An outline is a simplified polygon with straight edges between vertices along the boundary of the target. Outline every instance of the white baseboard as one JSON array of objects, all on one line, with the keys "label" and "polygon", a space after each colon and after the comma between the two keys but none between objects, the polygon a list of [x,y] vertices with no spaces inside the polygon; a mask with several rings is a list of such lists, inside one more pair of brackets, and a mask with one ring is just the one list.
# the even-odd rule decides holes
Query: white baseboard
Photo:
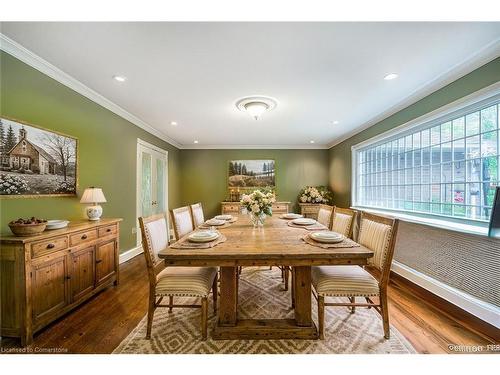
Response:
[{"label": "white baseboard", "polygon": [[119,255],[119,264],[121,264],[133,258],[138,255],[143,253],[143,250],[141,245],[140,245],[124,252]]},{"label": "white baseboard", "polygon": [[446,300],[486,322],[500,329],[500,308],[491,304],[487,303],[457,289],[440,282],[405,265],[394,260],[391,269],[392,271],[438,296]]}]

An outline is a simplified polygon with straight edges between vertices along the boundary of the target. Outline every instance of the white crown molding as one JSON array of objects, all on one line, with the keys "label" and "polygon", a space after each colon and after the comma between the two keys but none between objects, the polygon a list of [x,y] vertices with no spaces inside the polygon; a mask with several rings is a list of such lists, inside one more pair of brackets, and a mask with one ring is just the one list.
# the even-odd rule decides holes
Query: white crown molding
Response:
[{"label": "white crown molding", "polygon": [[208,145],[194,144],[192,145],[184,145],[183,149],[195,150],[198,149],[204,150],[209,149],[226,149],[230,150],[235,149],[255,149],[259,150],[274,149],[301,149],[299,150],[308,149],[316,150],[321,149],[327,149],[331,148],[327,145],[316,144],[312,145],[311,144],[303,145],[288,145],[284,144],[278,145],[224,145],[210,144]]},{"label": "white crown molding", "polygon": [[62,84],[107,109],[151,134],[178,148],[182,148],[181,144],[142,120],[106,98],[42,58],[13,40],[0,33],[0,49]]},{"label": "white crown molding", "polygon": [[425,83],[415,90],[402,100],[383,112],[356,128],[344,135],[335,139],[328,144],[328,148],[331,148],[376,124],[400,111],[415,103],[436,91],[455,81],[500,56],[500,37],[485,46],[469,57],[453,66],[445,72],[433,79]]}]

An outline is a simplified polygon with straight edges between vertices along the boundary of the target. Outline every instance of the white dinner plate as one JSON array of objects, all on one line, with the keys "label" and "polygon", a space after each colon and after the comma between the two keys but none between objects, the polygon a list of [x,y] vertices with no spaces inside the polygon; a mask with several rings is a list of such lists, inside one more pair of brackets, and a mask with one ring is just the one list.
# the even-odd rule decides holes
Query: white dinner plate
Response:
[{"label": "white dinner plate", "polygon": [[212,226],[220,226],[226,224],[226,222],[225,220],[211,219],[207,221],[206,220],[206,224]]},{"label": "white dinner plate", "polygon": [[192,242],[199,242],[201,243],[213,241],[219,237],[219,233],[218,232],[204,231],[198,231],[193,233],[188,236],[188,240]]},{"label": "white dinner plate", "polygon": [[314,232],[310,234],[310,237],[314,240],[318,242],[327,243],[338,243],[343,241],[344,240],[344,236],[338,233],[329,231],[323,231],[321,232]]},{"label": "white dinner plate", "polygon": [[309,218],[300,218],[292,220],[292,223],[299,225],[312,225],[316,223],[316,220]]},{"label": "white dinner plate", "polygon": [[47,223],[46,229],[50,230],[55,229],[59,229],[67,227],[67,226],[69,223],[69,221],[63,220],[48,220]]},{"label": "white dinner plate", "polygon": [[216,217],[215,215],[215,219],[219,220],[223,220],[228,221],[233,219],[233,216],[231,215],[217,215]]},{"label": "white dinner plate", "polygon": [[304,216],[299,214],[293,213],[287,213],[280,216],[284,219],[294,219],[301,218]]}]

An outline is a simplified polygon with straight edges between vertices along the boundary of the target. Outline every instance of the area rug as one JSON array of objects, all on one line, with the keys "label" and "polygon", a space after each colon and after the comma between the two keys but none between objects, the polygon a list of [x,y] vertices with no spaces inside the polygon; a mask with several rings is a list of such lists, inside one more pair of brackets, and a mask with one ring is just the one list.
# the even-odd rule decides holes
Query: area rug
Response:
[{"label": "area rug", "polygon": [[[391,326],[391,337],[388,341],[383,338],[381,317],[374,309],[358,308],[353,315],[346,307],[327,308],[325,312],[325,340],[212,340],[210,334],[216,319],[210,302],[209,336],[207,341],[201,341],[200,309],[175,309],[169,314],[167,308],[160,308],[155,311],[151,339],[145,339],[147,317],[143,318],[139,324],[113,352],[122,354],[226,354],[303,354],[314,353],[319,354],[348,353],[368,354],[373,353],[384,354],[388,353],[407,354],[416,352],[409,342],[395,328]],[[248,267],[244,268],[240,280],[238,318],[294,318],[290,303],[290,291],[284,291],[279,268]],[[315,300],[313,298],[313,319],[317,323],[317,312]],[[196,300],[188,298],[179,298],[178,303],[192,303]]]}]

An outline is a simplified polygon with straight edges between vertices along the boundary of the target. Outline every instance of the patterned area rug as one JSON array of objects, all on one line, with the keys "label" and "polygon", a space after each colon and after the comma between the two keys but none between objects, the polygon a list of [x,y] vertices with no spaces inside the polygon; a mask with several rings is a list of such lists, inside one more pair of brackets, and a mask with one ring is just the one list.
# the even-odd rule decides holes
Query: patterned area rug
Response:
[{"label": "patterned area rug", "polygon": [[[175,309],[169,314],[167,308],[160,308],[156,310],[153,324],[151,340],[145,339],[146,327],[146,316],[119,346],[112,353],[137,354],[141,353],[174,354],[199,353],[263,354],[350,353],[368,354],[373,353],[397,353],[402,354],[415,353],[415,348],[392,326],[390,340],[383,339],[382,321],[378,313],[372,309],[357,308],[355,314],[351,314],[347,308],[327,308],[325,312],[325,340],[214,340],[210,338],[210,332],[216,320],[210,303],[209,337],[207,341],[201,341],[199,309]],[[275,267],[272,271],[268,268],[244,267],[240,280],[238,318],[294,318],[290,303],[290,291],[284,292],[281,280],[281,272]],[[313,320],[317,322],[316,304],[313,296]],[[193,303],[195,299],[179,298],[180,303]]]}]

